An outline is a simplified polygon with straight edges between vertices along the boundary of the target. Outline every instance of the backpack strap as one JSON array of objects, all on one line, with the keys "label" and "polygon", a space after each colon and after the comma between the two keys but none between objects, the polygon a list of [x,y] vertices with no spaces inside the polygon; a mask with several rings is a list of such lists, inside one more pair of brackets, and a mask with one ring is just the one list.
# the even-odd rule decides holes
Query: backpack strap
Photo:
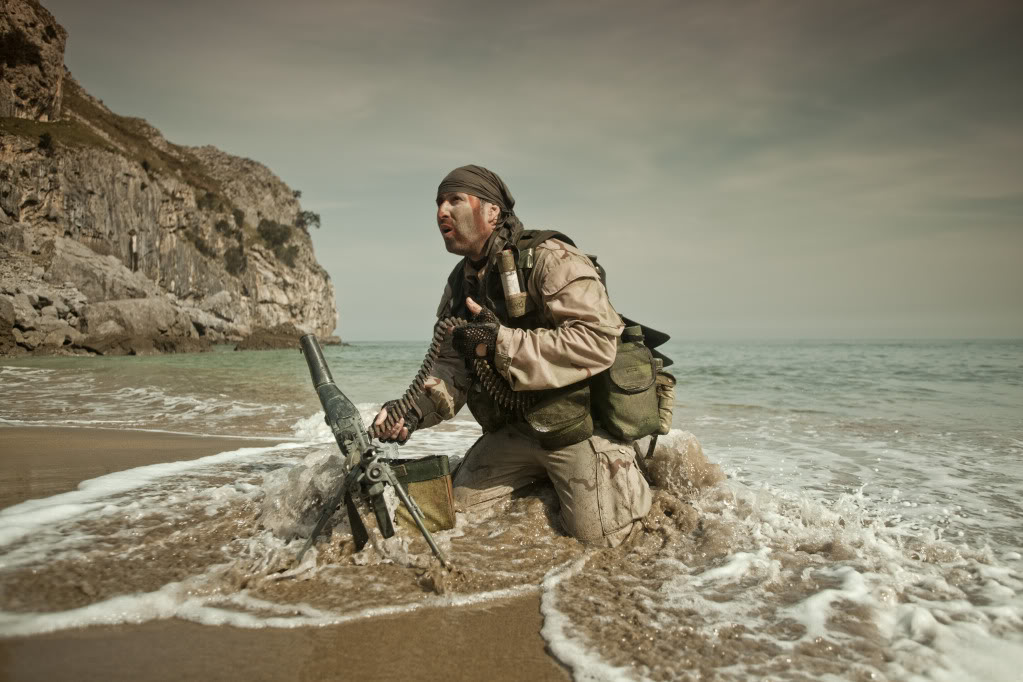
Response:
[{"label": "backpack strap", "polygon": [[468,319],[468,311],[465,304],[464,285],[465,278],[464,271],[465,258],[459,261],[450,274],[447,281],[452,293],[450,304],[450,315]]},{"label": "backpack strap", "polygon": [[575,242],[562,233],[554,230],[523,230],[518,236],[515,245],[517,252],[517,267],[524,272],[524,277],[528,277],[528,272],[535,266],[535,247],[552,238],[556,238],[575,247]]}]

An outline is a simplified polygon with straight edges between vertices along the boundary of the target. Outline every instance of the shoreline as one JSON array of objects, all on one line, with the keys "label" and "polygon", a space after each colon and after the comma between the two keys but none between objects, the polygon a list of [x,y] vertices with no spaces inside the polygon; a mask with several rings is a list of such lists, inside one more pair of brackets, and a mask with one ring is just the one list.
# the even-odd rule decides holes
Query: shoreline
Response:
[{"label": "shoreline", "polygon": [[[542,624],[539,593],[461,607],[427,607],[407,614],[381,616],[324,627],[242,629],[230,626],[212,626],[176,619],[72,629],[37,635],[0,638],[0,680],[168,680],[191,679],[263,680],[298,679],[418,679],[571,680],[568,670],[547,653],[540,631]],[[258,447],[284,441],[173,434],[161,432],[46,426],[0,426],[0,508],[73,490],[84,480],[143,465],[194,459],[244,447]]]},{"label": "shoreline", "polygon": [[249,447],[269,446],[286,440],[237,438],[221,436],[189,435],[158,431],[124,430],[82,427],[44,426],[0,426],[0,440],[3,444],[3,453],[0,457],[0,510],[30,499],[46,497],[75,490],[80,482],[118,471],[164,462],[192,460],[226,451]]},{"label": "shoreline", "polygon": [[539,633],[542,622],[538,595],[505,599],[470,607],[425,608],[408,614],[378,617],[326,627],[244,629],[231,626],[208,626],[178,619],[155,621],[134,625],[95,626],[26,637],[0,638],[0,678],[14,680],[144,680],[157,682],[186,679],[267,680],[393,679],[436,680],[571,680],[567,670],[548,654]]}]

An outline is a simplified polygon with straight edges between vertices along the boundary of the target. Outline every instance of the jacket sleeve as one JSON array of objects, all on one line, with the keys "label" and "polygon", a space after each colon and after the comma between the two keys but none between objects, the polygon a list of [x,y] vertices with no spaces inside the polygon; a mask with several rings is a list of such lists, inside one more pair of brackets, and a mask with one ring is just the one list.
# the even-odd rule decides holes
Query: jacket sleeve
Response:
[{"label": "jacket sleeve", "polygon": [[586,256],[573,247],[557,240],[548,240],[536,250],[536,263],[530,275],[528,286],[530,297],[553,328],[549,329],[524,330],[502,327],[498,335],[495,357],[497,370],[508,379],[513,390],[535,390],[562,387],[585,379],[610,367],[615,358],[617,343],[624,326],[620,317],[612,306],[595,268]]},{"label": "jacket sleeve", "polygon": [[[424,395],[417,403],[417,407],[422,415],[418,428],[427,428],[454,417],[464,404],[466,400],[469,384],[468,372],[463,359],[452,347],[450,333],[442,343],[440,352],[430,376],[424,381]],[[438,321],[450,315],[451,287],[446,285],[437,313]]]}]

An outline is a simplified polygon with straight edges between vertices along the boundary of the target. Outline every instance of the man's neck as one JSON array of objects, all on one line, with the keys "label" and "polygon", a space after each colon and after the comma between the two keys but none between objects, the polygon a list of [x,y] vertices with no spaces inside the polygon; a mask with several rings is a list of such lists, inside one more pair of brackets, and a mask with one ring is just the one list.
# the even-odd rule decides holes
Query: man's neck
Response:
[{"label": "man's neck", "polygon": [[466,260],[473,268],[479,270],[484,266],[492,249],[498,234],[499,230],[495,229],[491,233],[487,238],[480,249],[479,253],[472,255],[466,255]]}]

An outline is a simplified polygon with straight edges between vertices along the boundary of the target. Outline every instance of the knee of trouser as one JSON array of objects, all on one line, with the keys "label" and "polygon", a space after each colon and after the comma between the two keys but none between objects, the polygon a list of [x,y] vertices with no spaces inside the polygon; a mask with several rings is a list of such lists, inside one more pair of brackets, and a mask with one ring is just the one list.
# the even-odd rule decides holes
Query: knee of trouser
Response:
[{"label": "knee of trouser", "polygon": [[584,543],[601,546],[615,546],[626,538],[636,522],[645,517],[651,506],[652,498],[649,487],[635,460],[635,454],[631,446],[603,439],[591,439],[594,452],[589,453],[589,461],[568,480],[570,504],[562,506],[562,520],[565,530]]}]

